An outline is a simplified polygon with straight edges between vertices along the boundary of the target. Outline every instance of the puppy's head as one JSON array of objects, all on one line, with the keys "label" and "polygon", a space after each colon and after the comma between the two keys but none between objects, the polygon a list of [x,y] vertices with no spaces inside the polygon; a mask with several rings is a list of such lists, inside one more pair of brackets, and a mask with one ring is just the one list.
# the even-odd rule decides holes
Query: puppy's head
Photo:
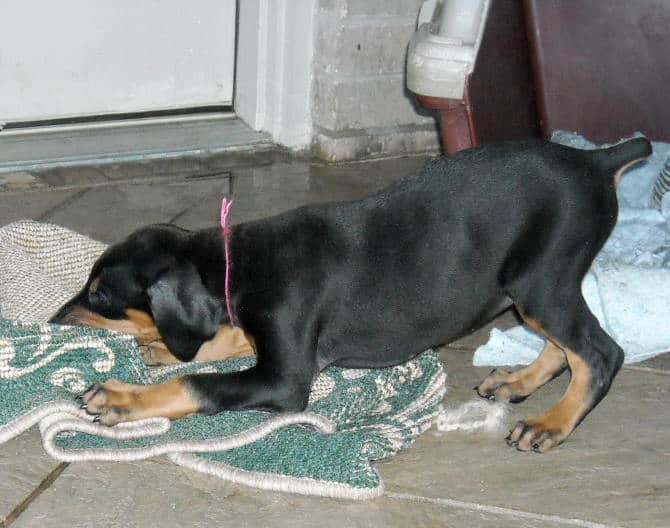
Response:
[{"label": "puppy's head", "polygon": [[107,249],[96,262],[83,289],[62,307],[50,321],[57,324],[82,325],[111,329],[134,335],[142,345],[161,340],[174,356],[183,361],[192,359],[202,344],[212,338],[223,324],[227,323],[227,316],[221,302],[206,289],[188,249],[190,233],[174,226],[157,225],[141,229],[122,242]]}]

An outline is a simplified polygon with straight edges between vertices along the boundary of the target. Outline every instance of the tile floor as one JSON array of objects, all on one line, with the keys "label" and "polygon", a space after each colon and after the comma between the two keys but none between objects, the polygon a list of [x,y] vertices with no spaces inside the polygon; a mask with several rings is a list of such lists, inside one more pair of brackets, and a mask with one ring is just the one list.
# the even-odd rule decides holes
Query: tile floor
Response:
[{"label": "tile floor", "polygon": [[[85,463],[62,465],[46,457],[34,429],[0,447],[0,527],[38,527],[221,526],[385,526],[542,527],[579,526],[670,527],[670,353],[643,364],[623,368],[607,398],[562,447],[545,455],[521,454],[506,447],[501,434],[427,433],[409,450],[378,465],[388,490],[383,498],[361,502],[306,497],[260,491],[231,484],[156,460],[133,463]],[[416,170],[426,159],[417,157],[330,166],[311,163],[279,152],[266,151],[257,155],[223,155],[0,174],[0,225],[25,217],[57,223],[107,242],[118,240],[134,229],[151,222],[172,222],[191,229],[216,224],[221,194],[232,193],[236,200],[233,223],[276,213],[307,202],[354,199]],[[449,377],[448,404],[471,399],[471,387],[490,370],[471,366],[471,351],[487,337],[486,329],[441,350]],[[558,399],[567,382],[565,375],[513,409],[509,421],[531,416]],[[491,324],[502,328],[516,323],[513,314],[507,312]]]}]

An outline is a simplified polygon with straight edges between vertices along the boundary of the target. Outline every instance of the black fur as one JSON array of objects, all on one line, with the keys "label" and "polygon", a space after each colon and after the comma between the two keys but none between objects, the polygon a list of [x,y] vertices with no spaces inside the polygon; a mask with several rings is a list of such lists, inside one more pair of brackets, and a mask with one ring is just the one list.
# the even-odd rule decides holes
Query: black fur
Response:
[{"label": "black fur", "polygon": [[[419,173],[361,201],[305,206],[274,217],[233,226],[231,238],[232,305],[239,325],[255,339],[258,358],[255,368],[237,374],[203,374],[185,378],[204,412],[248,408],[300,411],[305,408],[314,376],[326,366],[377,367],[398,364],[429,348],[470,333],[514,303],[558,341],[576,352],[590,367],[594,382],[592,407],[604,396],[622,362],[622,351],[602,329],[582,298],[580,285],[585,274],[613,228],[618,214],[613,175],[624,164],[650,154],[650,143],[645,139],[636,139],[611,149],[588,152],[544,142],[513,142],[472,149],[432,161]],[[86,290],[62,309],[53,321],[63,321],[73,305],[82,305],[107,317],[119,316],[118,307],[143,309],[152,314],[168,347],[182,360],[192,359],[200,343],[212,337],[219,325],[228,323],[224,294],[225,263],[221,228],[190,232],[167,226],[151,226],[108,250],[95,266],[90,279],[101,276],[100,287],[108,300],[88,299]]]}]

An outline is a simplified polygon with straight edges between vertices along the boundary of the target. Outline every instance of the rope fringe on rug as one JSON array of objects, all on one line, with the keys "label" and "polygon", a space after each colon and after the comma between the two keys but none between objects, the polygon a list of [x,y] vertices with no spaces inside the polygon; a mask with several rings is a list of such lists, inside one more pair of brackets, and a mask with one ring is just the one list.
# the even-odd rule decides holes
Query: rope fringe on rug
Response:
[{"label": "rope fringe on rug", "polygon": [[498,432],[503,430],[507,425],[509,410],[508,404],[501,402],[491,402],[480,398],[456,405],[440,405],[435,421],[435,429],[440,432],[460,431],[471,432],[481,431],[490,432]]}]

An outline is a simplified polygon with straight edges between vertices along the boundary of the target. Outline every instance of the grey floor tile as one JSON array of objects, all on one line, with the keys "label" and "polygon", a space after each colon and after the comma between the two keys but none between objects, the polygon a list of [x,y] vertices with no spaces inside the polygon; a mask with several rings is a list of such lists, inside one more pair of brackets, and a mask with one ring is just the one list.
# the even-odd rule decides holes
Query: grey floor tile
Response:
[{"label": "grey floor tile", "polygon": [[[414,447],[380,466],[389,490],[415,494],[477,502],[527,511],[626,526],[667,526],[670,503],[670,430],[667,426],[670,413],[667,409],[667,398],[670,392],[670,379],[666,376],[624,370],[620,373],[610,393],[561,447],[543,455],[520,453],[506,446],[503,440],[507,430],[497,433],[429,433],[421,437]],[[471,354],[448,350],[442,355],[449,376],[447,402],[467,401],[473,394],[471,387],[480,382],[490,369],[471,367]],[[519,419],[531,417],[548,408],[560,398],[568,380],[566,374],[540,390],[525,402],[512,406],[507,424],[512,425]]]},{"label": "grey floor tile", "polygon": [[87,464],[74,464],[68,467],[58,480],[31,505],[15,523],[13,527],[72,528],[97,526],[101,528],[146,526],[179,527],[205,527],[216,526],[297,528],[302,527],[422,527],[459,526],[552,528],[560,524],[444,505],[385,497],[369,501],[352,501],[309,497],[253,490],[222,482],[217,479],[172,466],[149,461],[141,463]]},{"label": "grey floor tile", "polygon": [[[62,208],[47,216],[44,220],[53,223],[61,225],[105,242],[118,241],[136,229],[154,223],[169,222],[193,208],[200,207],[203,201],[210,198],[214,201],[219,201],[228,192],[229,182],[227,178],[220,179],[184,181],[156,184],[126,184],[110,187],[92,188]],[[211,215],[212,225],[216,222],[218,215],[218,208],[202,213]]]},{"label": "grey floor tile", "polygon": [[286,158],[286,153],[273,149],[256,149],[252,151],[228,152],[216,155],[194,155],[177,158],[141,160],[119,163],[110,163],[96,166],[105,176],[108,181],[150,178],[185,178],[201,175],[213,175],[243,167],[258,167],[271,164],[278,160]]},{"label": "grey floor tile", "polygon": [[22,219],[41,219],[49,212],[67,200],[75,196],[78,191],[66,191],[44,190],[46,191],[14,192],[0,192],[0,225],[4,225],[11,222]]},{"label": "grey floor tile", "polygon": [[309,203],[331,201],[342,201],[359,199],[386,186],[403,177],[415,173],[425,164],[427,157],[411,157],[388,161],[375,161],[358,164],[347,164],[336,166],[329,166],[299,162],[276,163],[272,165],[233,172],[233,195],[236,201],[232,214],[233,223],[260,218],[274,214]]},{"label": "grey floor tile", "polygon": [[657,369],[668,372],[670,375],[670,352],[668,352],[642,362],[637,363],[630,365],[633,367],[640,367]]},{"label": "grey floor tile", "polygon": [[[427,433],[410,449],[378,465],[391,496],[360,503],[263,492],[229,484],[164,463],[110,464],[78,464],[71,467],[19,517],[14,526],[204,526],[233,524],[237,526],[549,526],[571,525],[568,519],[581,519],[613,526],[667,527],[670,514],[670,440],[668,401],[670,389],[670,353],[638,365],[661,373],[624,368],[608,396],[560,448],[544,455],[522,454],[508,448],[502,440],[506,433]],[[250,167],[232,163],[232,188],[227,178],[184,179],[229,167],[224,160],[141,163],[101,168],[109,182],[160,175],[162,182],[111,185],[76,191],[0,193],[0,224],[22,217],[43,218],[108,242],[119,240],[135,228],[151,223],[170,220],[189,229],[217,224],[221,195],[231,193],[236,200],[232,223],[259,218],[310,202],[356,199],[416,170],[426,161],[420,157],[329,166],[286,159]],[[7,511],[56,465],[44,457],[33,431],[0,449],[0,506]],[[440,351],[448,373],[448,404],[466,401],[473,397],[472,389],[491,369],[471,367],[472,349],[485,341],[492,326],[506,328],[517,323],[512,312],[506,312],[485,328]],[[543,411],[559,399],[569,379],[564,375],[521,404],[512,406],[508,424]],[[470,503],[529,512],[530,516],[515,516],[466,506]],[[73,172],[60,174],[60,184],[78,184]],[[532,515],[559,515],[553,520]]]},{"label": "grey floor tile", "polygon": [[48,456],[43,450],[39,433],[34,428],[0,446],[0,523],[14,508],[18,504],[26,498],[33,490],[59,463]]},{"label": "grey floor tile", "polygon": [[104,172],[98,167],[93,167],[83,166],[81,167],[60,167],[39,173],[40,180],[50,187],[56,187],[77,185],[81,186],[99,184],[107,181]]},{"label": "grey floor tile", "polygon": [[0,190],[9,190],[7,189],[18,190],[29,189],[36,185],[40,185],[42,183],[39,178],[29,172],[21,171],[15,171],[17,172],[0,173]]}]

